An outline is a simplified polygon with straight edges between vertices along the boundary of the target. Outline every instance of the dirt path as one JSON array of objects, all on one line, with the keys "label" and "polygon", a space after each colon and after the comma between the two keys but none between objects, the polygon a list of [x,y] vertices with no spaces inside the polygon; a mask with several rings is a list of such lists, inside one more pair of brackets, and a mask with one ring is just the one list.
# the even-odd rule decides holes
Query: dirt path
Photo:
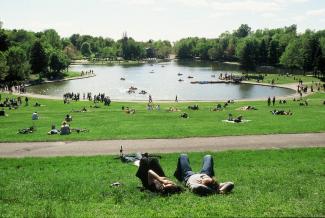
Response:
[{"label": "dirt path", "polygon": [[309,133],[305,134],[290,134],[268,135],[238,136],[215,137],[199,138],[169,139],[154,139],[132,140],[114,140],[92,141],[57,142],[36,142],[14,143],[0,143],[0,157],[21,157],[40,156],[44,157],[55,156],[90,156],[95,155],[118,154],[121,145],[122,145],[125,153],[141,152],[158,153],[188,152],[199,151],[217,151],[241,149],[272,149],[302,147],[325,147],[325,133]]}]

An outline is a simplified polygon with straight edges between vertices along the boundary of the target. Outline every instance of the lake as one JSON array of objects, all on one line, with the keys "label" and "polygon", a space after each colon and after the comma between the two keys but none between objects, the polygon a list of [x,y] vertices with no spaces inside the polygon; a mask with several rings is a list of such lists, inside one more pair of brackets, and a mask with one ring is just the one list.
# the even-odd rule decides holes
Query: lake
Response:
[{"label": "lake", "polygon": [[[112,98],[112,100],[124,100],[128,101],[137,100],[147,100],[150,93],[152,96],[153,100],[174,100],[177,94],[179,101],[186,100],[211,101],[217,100],[265,98],[269,96],[282,96],[292,94],[295,92],[289,89],[245,84],[191,84],[190,81],[217,81],[220,74],[239,72],[236,66],[229,67],[221,66],[215,63],[209,62],[181,62],[174,61],[162,63],[129,65],[74,65],[70,67],[70,71],[86,71],[93,70],[96,76],[90,78],[60,82],[44,84],[28,87],[27,91],[38,94],[57,96],[62,97],[65,92],[76,92],[83,93],[92,92],[92,94],[104,93]],[[131,86],[136,87],[135,93],[129,94],[127,92]],[[138,94],[142,90],[146,91],[148,94]],[[120,79],[125,77],[125,81]],[[189,76],[194,78],[188,78]]]}]

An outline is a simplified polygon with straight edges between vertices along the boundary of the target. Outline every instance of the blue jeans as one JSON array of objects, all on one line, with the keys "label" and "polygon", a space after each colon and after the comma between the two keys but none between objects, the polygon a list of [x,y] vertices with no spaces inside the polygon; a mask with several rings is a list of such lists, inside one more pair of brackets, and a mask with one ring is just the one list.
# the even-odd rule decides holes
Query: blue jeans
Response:
[{"label": "blue jeans", "polygon": [[[177,167],[175,172],[174,175],[179,181],[187,181],[189,177],[196,173],[193,172],[191,167],[190,164],[188,156],[185,154],[181,154],[179,158],[178,159]],[[201,170],[200,173],[205,174],[206,174],[211,177],[215,176],[213,167],[214,167],[213,157],[210,155],[205,155],[203,161],[203,165]]]}]

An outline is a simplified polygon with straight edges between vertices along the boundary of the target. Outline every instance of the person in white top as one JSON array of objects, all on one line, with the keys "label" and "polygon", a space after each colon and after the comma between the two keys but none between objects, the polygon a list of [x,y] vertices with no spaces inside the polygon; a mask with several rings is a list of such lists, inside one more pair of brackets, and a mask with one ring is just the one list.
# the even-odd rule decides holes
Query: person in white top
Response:
[{"label": "person in white top", "polygon": [[230,192],[234,187],[234,183],[232,182],[219,183],[214,177],[215,173],[213,167],[213,159],[211,155],[206,155],[203,160],[203,165],[200,173],[196,173],[192,171],[189,160],[188,156],[185,154],[181,154],[179,158],[176,170],[174,176],[181,182],[185,182],[185,184],[189,189],[195,193],[201,195],[218,194],[225,194]]},{"label": "person in white top", "polygon": [[39,118],[37,111],[36,113],[35,111],[32,115],[32,120],[38,120]]}]

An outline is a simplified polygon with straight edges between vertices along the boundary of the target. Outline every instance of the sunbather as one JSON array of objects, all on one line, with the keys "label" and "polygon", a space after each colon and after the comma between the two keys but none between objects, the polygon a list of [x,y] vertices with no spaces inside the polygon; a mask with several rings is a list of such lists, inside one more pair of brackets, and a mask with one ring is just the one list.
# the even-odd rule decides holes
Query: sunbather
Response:
[{"label": "sunbather", "polygon": [[48,133],[48,135],[50,135],[59,134],[60,132],[60,131],[56,129],[55,125],[53,125],[52,124],[51,129]]},{"label": "sunbather", "polygon": [[211,155],[206,155],[203,160],[203,166],[200,173],[194,173],[191,168],[188,156],[185,154],[181,154],[179,158],[176,170],[174,176],[181,182],[185,182],[186,186],[192,191],[197,194],[201,195],[216,194],[218,193],[223,194],[229,193],[234,187],[234,183],[230,182],[223,183],[219,183],[214,177],[215,173],[214,172],[213,159]]},{"label": "sunbather", "polygon": [[278,110],[274,110],[270,112],[274,115],[292,115],[293,113],[289,110],[290,111]]},{"label": "sunbather", "polygon": [[176,185],[174,182],[169,179],[165,177],[165,174],[162,168],[159,163],[157,158],[146,157],[142,157],[140,161],[138,162],[139,164],[139,168],[136,174],[136,175],[141,181],[144,188],[153,192],[157,192],[163,194],[172,194],[181,192],[181,187]]},{"label": "sunbather", "polygon": [[34,126],[32,126],[28,128],[20,129],[18,130],[17,134],[27,134],[32,133],[36,130]]}]

